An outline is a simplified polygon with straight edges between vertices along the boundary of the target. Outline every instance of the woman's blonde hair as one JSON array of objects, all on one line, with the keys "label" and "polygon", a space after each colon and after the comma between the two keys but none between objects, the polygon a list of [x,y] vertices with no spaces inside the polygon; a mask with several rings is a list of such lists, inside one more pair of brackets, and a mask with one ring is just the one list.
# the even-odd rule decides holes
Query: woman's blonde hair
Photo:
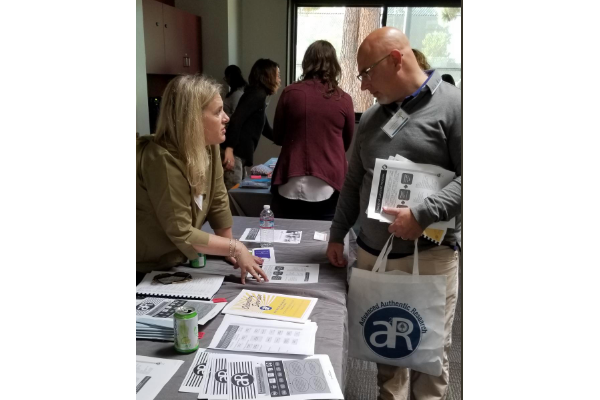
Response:
[{"label": "woman's blonde hair", "polygon": [[186,175],[195,195],[202,194],[206,183],[206,174],[209,160],[206,148],[203,121],[203,111],[216,95],[220,93],[221,86],[211,79],[197,74],[177,76],[169,82],[163,94],[157,125],[155,137],[155,142],[161,146],[175,148],[178,156],[186,165]]}]

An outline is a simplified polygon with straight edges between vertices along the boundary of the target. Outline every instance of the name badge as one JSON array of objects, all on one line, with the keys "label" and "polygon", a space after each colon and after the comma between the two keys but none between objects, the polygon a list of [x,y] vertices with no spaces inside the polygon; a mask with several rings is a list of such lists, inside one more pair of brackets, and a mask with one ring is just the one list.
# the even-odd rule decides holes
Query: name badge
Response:
[{"label": "name badge", "polygon": [[399,132],[409,119],[409,115],[403,110],[400,107],[398,110],[382,128],[385,133],[391,138],[392,138]]},{"label": "name badge", "polygon": [[194,199],[197,205],[202,212],[202,209],[203,195],[199,195],[195,197],[194,198]]}]

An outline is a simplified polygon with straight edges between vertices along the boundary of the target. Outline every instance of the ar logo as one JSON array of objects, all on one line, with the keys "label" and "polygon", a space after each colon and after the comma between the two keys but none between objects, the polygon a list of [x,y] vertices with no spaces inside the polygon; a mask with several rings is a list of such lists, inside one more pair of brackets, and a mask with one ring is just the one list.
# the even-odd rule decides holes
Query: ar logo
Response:
[{"label": "ar logo", "polygon": [[154,308],[155,306],[155,304],[149,303],[140,303],[136,308],[137,310],[142,311],[148,311]]},{"label": "ar logo", "polygon": [[216,372],[215,377],[216,380],[221,383],[226,383],[227,381],[227,370],[225,369],[223,369]]},{"label": "ar logo", "polygon": [[246,373],[239,373],[232,376],[232,383],[237,386],[240,387],[245,387],[250,386],[253,382],[253,376]]},{"label": "ar logo", "polygon": [[264,305],[266,306],[261,306],[260,309],[261,310],[265,311],[272,310],[272,307],[268,306]]},{"label": "ar logo", "polygon": [[193,371],[196,375],[203,376],[206,366],[206,364],[204,363],[200,364],[198,364],[194,369]]},{"label": "ar logo", "polygon": [[421,332],[417,321],[414,316],[405,310],[398,307],[384,307],[370,315],[364,325],[363,332],[364,339],[371,350],[380,356],[391,359],[399,359],[410,355],[418,348],[421,338]]}]

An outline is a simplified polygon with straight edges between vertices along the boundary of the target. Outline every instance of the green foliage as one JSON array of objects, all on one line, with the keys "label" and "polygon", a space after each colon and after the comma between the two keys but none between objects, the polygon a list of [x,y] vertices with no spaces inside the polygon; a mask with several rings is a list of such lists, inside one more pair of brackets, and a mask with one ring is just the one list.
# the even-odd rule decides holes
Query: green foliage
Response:
[{"label": "green foliage", "polygon": [[439,31],[430,32],[426,35],[422,42],[421,49],[425,55],[428,60],[435,57],[448,57],[449,55],[447,48],[450,41],[450,36],[446,31]]},{"label": "green foliage", "polygon": [[455,19],[457,16],[461,14],[461,8],[438,8],[438,15],[443,22],[449,22]]}]

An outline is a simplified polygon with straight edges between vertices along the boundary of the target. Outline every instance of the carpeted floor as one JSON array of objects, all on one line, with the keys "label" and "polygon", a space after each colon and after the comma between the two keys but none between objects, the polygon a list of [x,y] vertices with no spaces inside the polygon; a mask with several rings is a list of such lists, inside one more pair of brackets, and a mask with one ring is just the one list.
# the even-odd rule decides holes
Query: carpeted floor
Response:
[{"label": "carpeted floor", "polygon": [[[377,398],[376,365],[373,363],[352,358],[349,358],[345,382],[346,386],[344,396],[346,400],[373,400]],[[459,291],[453,326],[452,341],[451,351],[449,355],[450,363],[450,382],[447,400],[458,400],[462,399],[462,305],[462,258],[459,268]]]}]

